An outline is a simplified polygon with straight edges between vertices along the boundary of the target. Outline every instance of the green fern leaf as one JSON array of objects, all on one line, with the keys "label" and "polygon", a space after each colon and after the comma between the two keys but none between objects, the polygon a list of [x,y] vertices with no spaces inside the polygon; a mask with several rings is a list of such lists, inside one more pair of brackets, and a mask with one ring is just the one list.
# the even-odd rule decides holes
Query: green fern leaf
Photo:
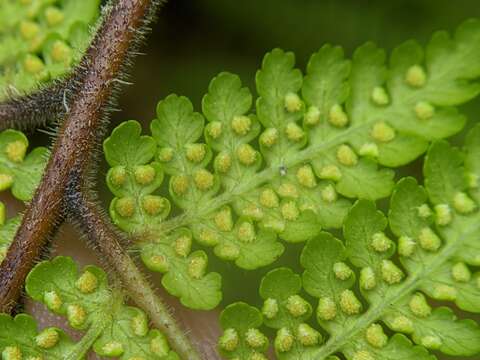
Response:
[{"label": "green fern leaf", "polygon": [[[453,356],[472,356],[480,354],[480,327],[474,320],[457,318],[451,307],[437,305],[432,299],[454,304],[465,312],[479,313],[480,288],[479,284],[480,274],[474,270],[479,264],[480,249],[478,245],[479,213],[475,196],[478,186],[476,180],[480,174],[476,166],[480,133],[480,126],[476,126],[469,134],[464,153],[454,148],[444,141],[435,141],[429,149],[424,166],[425,189],[412,178],[404,178],[398,182],[392,195],[388,218],[369,200],[358,200],[350,210],[343,225],[344,242],[327,233],[323,233],[308,242],[302,252],[301,263],[305,270],[302,280],[289,269],[276,269],[265,276],[260,287],[260,294],[265,301],[262,309],[266,326],[279,329],[273,342],[279,359],[326,359],[334,353],[342,352],[348,360],[383,359],[435,359],[430,351],[438,351]],[[295,332],[295,325],[308,319],[309,298],[301,293],[302,286],[307,294],[319,300],[316,306],[316,317],[321,329],[327,332],[328,338],[323,345],[312,341],[306,348],[300,332]],[[302,311],[293,311],[294,298]],[[319,331],[312,328],[311,333],[315,335]]]},{"label": "green fern leaf", "polygon": [[52,260],[40,263],[28,275],[26,283],[26,292],[35,300],[41,302],[52,312],[66,317],[70,326],[75,329],[86,331],[79,343],[73,343],[60,329],[49,328],[37,333],[35,321],[29,316],[22,314],[12,318],[6,315],[0,315],[0,350],[4,359],[20,359],[30,355],[32,359],[42,358],[55,359],[81,359],[91,347],[99,356],[114,357],[120,359],[178,359],[177,355],[170,350],[166,338],[157,329],[149,329],[148,320],[144,312],[137,308],[125,305],[122,294],[117,290],[108,287],[106,275],[100,268],[93,266],[86,266],[80,275],[76,265],[69,257],[58,257]]},{"label": "green fern leaf", "polygon": [[[160,175],[146,185],[138,184],[133,190],[130,180],[123,182],[120,178],[134,179],[135,166],[145,166],[139,159],[120,175],[116,190],[111,185],[118,167],[111,159],[125,152],[131,140],[140,137],[140,127],[120,125],[106,142],[118,143],[117,147],[104,148],[111,167],[107,181],[115,196],[110,209],[111,217],[120,228],[137,236],[145,263],[154,270],[166,273],[169,292],[181,297],[183,303],[195,308],[212,308],[220,299],[218,274],[202,294],[211,301],[202,303],[190,295],[198,291],[199,284],[184,274],[188,271],[185,262],[191,250],[191,237],[201,246],[212,247],[215,255],[245,269],[255,269],[272,263],[283,253],[284,247],[280,241],[299,242],[315,238],[322,228],[340,228],[353,199],[376,200],[390,195],[394,185],[392,168],[412,162],[426,150],[430,141],[451,136],[463,128],[466,119],[453,107],[469,100],[478,94],[479,85],[473,81],[480,75],[480,67],[474,59],[479,55],[480,22],[468,21],[459,27],[453,39],[444,33],[435,34],[425,50],[411,40],[393,51],[388,68],[385,62],[385,53],[370,43],[358,48],[352,61],[345,59],[341,48],[326,45],[311,57],[305,78],[294,66],[294,54],[277,49],[266,55],[256,78],[258,96],[254,112],[252,108],[253,96],[236,75],[223,72],[213,79],[202,103],[203,115],[195,112],[188,98],[171,95],[157,105],[157,118],[151,124],[152,135],[158,147],[155,155],[149,144],[149,163],[151,174],[165,173],[168,186],[160,184]],[[152,217],[145,216],[146,191],[151,201]],[[169,275],[171,269],[181,269],[179,278]],[[188,240],[177,242],[179,236],[188,230]],[[207,261],[202,252],[202,280]],[[141,150],[132,150],[131,157],[141,156]],[[171,203],[177,215],[168,217]]]},{"label": "green fern leaf", "polygon": [[22,314],[18,315],[14,318],[4,314],[0,314],[0,348],[3,359],[20,359],[24,358],[31,359],[40,359],[44,358],[53,359],[65,359],[64,355],[70,353],[74,347],[74,343],[61,329],[55,328],[47,328],[39,332],[37,329],[37,325],[34,319],[28,315]]},{"label": "green fern leaf", "polygon": [[[302,281],[300,276],[293,273],[290,269],[284,268],[280,268],[270,271],[263,279],[260,286],[260,295],[264,300],[264,304],[262,310],[265,325],[269,327],[277,330],[274,346],[278,349],[277,353],[289,353],[284,359],[297,359],[300,355],[309,358],[314,354],[317,349],[317,345],[322,342],[322,335],[305,322],[312,316],[312,306],[299,294],[302,288]],[[294,341],[296,337],[299,341]]]},{"label": "green fern leaf", "polygon": [[222,314],[220,319],[221,325],[224,330],[223,334],[219,341],[219,349],[223,356],[229,359],[244,359],[267,360],[265,353],[269,344],[267,337],[257,329],[262,325],[262,315],[259,310],[244,303],[239,302],[226,307]]},{"label": "green fern leaf", "polygon": [[41,147],[35,148],[32,152],[27,155],[28,141],[24,134],[18,131],[12,130],[5,130],[0,135],[0,192],[10,188],[12,193],[17,199],[26,201],[31,199],[35,190],[39,183],[48,158],[49,153],[48,149]]},{"label": "green fern leaf", "polygon": [[[139,237],[142,257],[147,267],[154,271],[165,273],[161,283],[172,294],[180,298],[184,305],[193,308],[212,308],[216,306],[221,298],[220,288],[221,284],[220,276],[216,273],[205,274],[207,263],[207,254],[202,251],[192,251],[192,235],[189,229],[181,228],[165,237],[155,237],[155,233],[170,210],[170,204],[168,200],[155,194],[163,181],[163,172],[158,163],[153,161],[156,154],[156,144],[152,137],[146,136],[140,136],[141,127],[136,121],[129,121],[116,128],[110,137],[104,142],[104,149],[108,163],[112,166],[107,175],[107,183],[112,192],[118,197],[113,200],[110,207],[110,213],[113,219],[121,228],[131,232]],[[154,242],[145,241],[153,238]]]},{"label": "green fern leaf", "polygon": [[73,65],[79,61],[90,39],[89,26],[93,24],[98,16],[100,0],[90,0],[80,1],[70,0],[57,3],[47,0],[36,0],[28,2],[17,0],[7,0],[0,3],[0,99],[4,98],[14,91],[27,92],[37,87],[39,83],[44,83],[67,73]]},{"label": "green fern leaf", "polygon": [[3,260],[11,243],[20,224],[21,220],[21,216],[16,216],[7,220],[6,215],[6,207],[4,203],[0,201],[0,262]]},{"label": "green fern leaf", "polygon": [[[49,152],[47,148],[41,147],[37,147],[27,154],[29,144],[27,139],[23,133],[13,130],[6,130],[0,133],[0,192],[10,189],[12,194],[19,200],[27,201],[31,199],[41,179],[48,158]],[[9,246],[13,239],[21,221],[20,215],[7,219],[6,208],[5,204],[0,201],[0,263],[5,256]]]}]

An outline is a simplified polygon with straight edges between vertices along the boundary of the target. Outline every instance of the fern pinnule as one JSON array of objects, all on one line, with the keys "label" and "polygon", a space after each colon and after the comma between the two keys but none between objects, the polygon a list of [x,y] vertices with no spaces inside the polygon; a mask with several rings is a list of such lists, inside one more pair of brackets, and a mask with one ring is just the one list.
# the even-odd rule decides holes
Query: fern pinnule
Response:
[{"label": "fern pinnule", "polygon": [[170,348],[164,335],[157,330],[149,327],[148,320],[144,312],[138,308],[126,305],[123,300],[123,295],[119,290],[108,286],[106,274],[98,267],[88,266],[79,274],[76,264],[69,257],[57,257],[51,260],[39,263],[29,274],[26,283],[26,293],[35,300],[44,304],[49,311],[66,318],[70,327],[84,332],[82,338],[77,342],[72,341],[61,329],[52,327],[38,331],[36,322],[30,315],[20,314],[13,318],[5,314],[0,314],[0,351],[3,359],[82,359],[91,348],[98,356],[113,357],[120,359],[138,359],[179,360],[178,356]]}]

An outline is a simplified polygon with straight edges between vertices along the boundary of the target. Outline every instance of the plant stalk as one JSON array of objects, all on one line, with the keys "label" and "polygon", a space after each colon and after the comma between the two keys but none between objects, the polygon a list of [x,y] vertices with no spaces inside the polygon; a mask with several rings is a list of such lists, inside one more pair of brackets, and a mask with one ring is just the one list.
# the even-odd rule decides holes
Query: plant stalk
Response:
[{"label": "plant stalk", "polygon": [[152,0],[118,0],[109,5],[100,27],[79,66],[78,71],[82,72],[81,81],[78,85],[78,92],[72,99],[70,107],[61,126],[42,180],[33,198],[24,215],[23,220],[0,268],[0,312],[10,312],[21,293],[26,276],[37,261],[49,236],[54,230],[59,220],[63,218],[65,191],[71,176],[88,177],[88,170],[97,145],[104,134],[104,122],[108,113],[108,107],[111,103],[125,64],[129,62],[130,52],[134,51],[159,2]]},{"label": "plant stalk", "polygon": [[[69,196],[70,214],[85,233],[91,246],[95,248],[107,268],[114,270],[114,274],[121,282],[126,291],[134,302],[147,313],[153,324],[166,335],[172,348],[182,359],[201,360],[201,357],[192,345],[185,332],[174,319],[167,306],[154,291],[125,249],[120,244],[118,240],[122,240],[122,236],[107,218],[103,211],[96,203],[88,198],[84,192],[75,192]],[[127,242],[124,238],[122,242]]]}]

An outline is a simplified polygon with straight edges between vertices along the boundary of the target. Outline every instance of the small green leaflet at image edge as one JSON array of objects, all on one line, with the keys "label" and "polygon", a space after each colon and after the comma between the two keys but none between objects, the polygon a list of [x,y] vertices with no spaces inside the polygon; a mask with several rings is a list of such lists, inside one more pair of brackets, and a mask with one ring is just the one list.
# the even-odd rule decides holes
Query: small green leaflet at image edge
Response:
[{"label": "small green leaflet at image edge", "polygon": [[178,356],[170,349],[165,336],[155,329],[149,329],[147,316],[138,308],[124,305],[122,293],[108,287],[106,274],[98,267],[86,266],[80,275],[76,265],[70,257],[57,257],[52,260],[39,263],[29,274],[26,281],[26,292],[33,299],[44,304],[51,312],[66,317],[71,328],[84,332],[83,337],[75,344],[62,329],[49,327],[39,331],[35,321],[30,315],[20,314],[14,317],[0,313],[0,352],[2,359],[15,360],[25,359],[38,360],[48,360],[82,359],[91,348],[98,355],[104,357],[113,357],[124,360],[179,360]]},{"label": "small green leaflet at image edge", "polygon": [[[265,327],[277,330],[273,343],[278,360],[322,360],[341,352],[348,360],[401,360],[408,359],[431,360],[437,359],[430,351],[439,352],[452,356],[470,357],[480,354],[480,327],[474,320],[457,318],[454,312],[456,307],[466,313],[480,314],[480,244],[477,237],[480,232],[479,192],[480,178],[480,125],[476,125],[469,133],[464,151],[460,151],[441,139],[429,147],[424,166],[425,186],[420,186],[414,178],[406,177],[398,182],[391,197],[388,218],[370,200],[358,200],[350,210],[343,225],[343,242],[325,231],[308,241],[302,252],[300,261],[304,270],[302,277],[285,268],[274,269],[265,276],[260,287],[260,295],[264,301],[261,311],[253,307],[250,311],[259,314],[254,328],[259,332]],[[219,349],[226,359],[251,360],[246,354],[255,347],[240,341],[246,334],[245,326],[248,320],[233,322],[229,319],[239,319],[240,307],[250,306],[236,303],[227,307],[220,316],[224,332],[219,341]],[[242,346],[246,348],[239,357],[238,349]],[[307,302],[312,296],[316,302]],[[321,333],[328,335],[323,339]]]},{"label": "small green leaflet at image edge", "polygon": [[[10,189],[13,196],[17,199],[23,201],[30,201],[40,181],[49,156],[49,150],[44,147],[37,147],[27,154],[27,150],[29,145],[28,140],[23,133],[15,130],[6,130],[0,133],[0,192]],[[5,204],[0,201],[0,262],[2,261],[21,221],[21,216],[17,215],[7,219],[7,208]]]},{"label": "small green leaflet at image edge", "polygon": [[414,41],[408,41],[393,51],[386,66],[386,53],[370,42],[358,48],[351,61],[344,58],[342,48],[326,45],[311,57],[305,77],[295,66],[294,54],[276,49],[266,55],[256,76],[257,100],[242,84],[238,76],[224,71],[213,79],[202,102],[202,114],[195,112],[190,101],[183,96],[171,95],[158,103],[156,118],[150,125],[152,136],[142,134],[141,125],[135,121],[127,121],[118,126],[104,143],[104,152],[110,168],[106,182],[115,197],[110,204],[110,214],[115,224],[135,238],[143,260],[149,269],[163,273],[162,283],[168,292],[178,297],[185,306],[197,309],[212,309],[222,300],[220,274],[207,271],[208,261],[207,254],[196,245],[211,247],[215,255],[244,269],[256,269],[273,263],[284,252],[284,243],[304,242],[316,237],[321,229],[340,228],[352,202],[357,199],[373,200],[388,197],[394,188],[394,168],[410,163],[425,152],[431,141],[449,137],[463,129],[466,119],[455,107],[472,99],[480,93],[480,84],[472,81],[480,76],[480,22],[471,19],[460,26],[452,38],[447,32],[436,32],[424,50]]},{"label": "small green leaflet at image edge", "polygon": [[39,84],[46,83],[67,73],[74,64],[78,63],[89,42],[91,34],[90,27],[94,25],[98,17],[100,0],[1,0],[0,5],[0,101],[11,95],[27,93],[37,88]]}]

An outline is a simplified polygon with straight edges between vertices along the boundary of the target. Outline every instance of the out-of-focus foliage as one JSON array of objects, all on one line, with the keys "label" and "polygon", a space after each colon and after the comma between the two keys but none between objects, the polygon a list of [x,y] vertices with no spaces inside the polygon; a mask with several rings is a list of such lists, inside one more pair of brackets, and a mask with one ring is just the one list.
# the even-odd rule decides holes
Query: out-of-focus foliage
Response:
[{"label": "out-of-focus foliage", "polygon": [[90,39],[90,31],[89,27],[98,17],[100,0],[1,0],[0,5],[0,100],[11,94],[24,93],[32,90],[40,83],[46,82],[64,74],[79,60]]}]

